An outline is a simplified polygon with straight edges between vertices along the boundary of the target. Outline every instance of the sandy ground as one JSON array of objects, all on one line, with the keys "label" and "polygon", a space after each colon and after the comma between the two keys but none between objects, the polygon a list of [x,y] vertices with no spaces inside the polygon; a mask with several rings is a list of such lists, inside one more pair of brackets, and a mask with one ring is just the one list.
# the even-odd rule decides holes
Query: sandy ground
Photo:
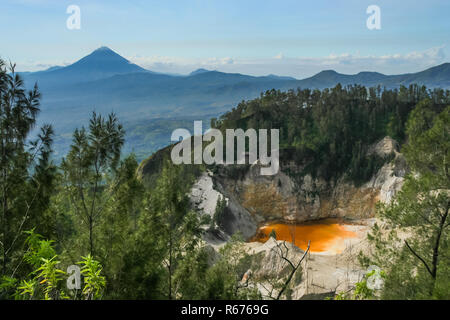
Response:
[{"label": "sandy ground", "polygon": [[[346,230],[354,232],[355,236],[347,239],[339,239],[332,244],[327,251],[313,253],[309,253],[306,258],[302,263],[303,280],[298,286],[294,288],[293,299],[299,299],[306,295],[312,295],[325,293],[346,291],[353,287],[355,283],[362,279],[367,271],[360,267],[357,258],[360,251],[366,251],[368,247],[367,234],[374,222],[374,219],[365,219],[350,225],[344,225]],[[267,254],[274,245],[273,241],[269,240],[265,243],[251,242],[246,244],[247,251],[251,254],[255,254],[263,251]],[[299,258],[303,255],[303,250],[297,250],[296,254]]]}]

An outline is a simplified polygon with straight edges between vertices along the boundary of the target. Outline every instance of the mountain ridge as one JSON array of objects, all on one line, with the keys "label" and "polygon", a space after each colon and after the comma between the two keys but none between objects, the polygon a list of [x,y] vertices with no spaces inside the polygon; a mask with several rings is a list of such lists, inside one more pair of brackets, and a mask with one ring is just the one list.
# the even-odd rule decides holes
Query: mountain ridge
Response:
[{"label": "mountain ridge", "polygon": [[[307,87],[320,89],[333,86],[340,82],[342,85],[359,84],[368,86],[379,85],[391,88],[400,85],[408,85],[415,82],[433,87],[443,85],[450,89],[450,63],[444,63],[418,72],[393,75],[387,75],[373,71],[361,71],[355,74],[345,74],[332,70],[323,70],[310,77],[299,79],[291,77],[271,74],[264,76],[252,76],[239,73],[229,73],[201,68],[194,70],[186,76],[169,75],[173,77],[196,77],[200,75],[205,78],[219,80],[231,80],[230,79],[247,81],[267,79],[274,81],[292,81],[293,87]],[[54,66],[42,71],[32,72],[22,72],[28,83],[40,82],[43,87],[54,86],[63,86],[67,84],[96,81],[120,75],[142,72],[166,76],[170,74],[154,72],[134,64],[106,46],[102,46],[86,56],[67,66]]]}]

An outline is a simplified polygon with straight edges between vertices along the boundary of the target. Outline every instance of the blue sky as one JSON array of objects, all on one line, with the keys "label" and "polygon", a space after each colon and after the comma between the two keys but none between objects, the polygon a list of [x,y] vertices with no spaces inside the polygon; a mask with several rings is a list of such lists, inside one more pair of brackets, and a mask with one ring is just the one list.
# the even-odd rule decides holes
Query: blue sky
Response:
[{"label": "blue sky", "polygon": [[[62,65],[72,63],[98,47],[105,45],[132,61],[152,70],[175,73],[187,73],[199,67],[224,71],[261,75],[272,73],[303,78],[325,69],[332,69],[345,73],[355,73],[363,70],[383,72],[389,74],[419,71],[430,66],[449,61],[450,31],[450,0],[409,1],[391,0],[317,0],[313,1],[291,0],[183,0],[150,1],[146,0],[69,0],[1,0],[0,5],[0,29],[2,33],[0,56],[17,62],[19,70],[40,70],[52,65]],[[366,8],[370,5],[378,5],[381,10],[381,30],[369,30],[366,26]],[[67,7],[73,4],[81,8],[81,30],[66,29]]]}]

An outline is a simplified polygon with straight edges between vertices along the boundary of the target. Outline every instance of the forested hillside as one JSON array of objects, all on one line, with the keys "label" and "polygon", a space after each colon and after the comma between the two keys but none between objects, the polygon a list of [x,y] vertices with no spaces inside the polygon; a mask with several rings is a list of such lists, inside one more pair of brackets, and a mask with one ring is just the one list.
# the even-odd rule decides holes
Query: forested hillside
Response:
[{"label": "forested hillside", "polygon": [[450,92],[440,89],[428,90],[423,86],[412,85],[408,88],[402,86],[397,90],[387,90],[380,87],[368,88],[361,86],[352,86],[344,87],[338,85],[332,89],[316,90],[307,89],[284,92],[274,90],[265,92],[260,98],[242,102],[218,119],[212,119],[212,127],[217,127],[223,130],[227,128],[255,128],[280,128],[280,151],[287,158],[292,158],[298,162],[309,163],[307,170],[328,180],[336,178],[348,169],[351,178],[356,182],[363,181],[371,177],[384,160],[375,157],[368,160],[363,159],[369,145],[386,136],[390,136],[401,144],[406,141],[405,124],[409,114],[420,101],[427,104],[436,112],[442,111],[450,102]]}]

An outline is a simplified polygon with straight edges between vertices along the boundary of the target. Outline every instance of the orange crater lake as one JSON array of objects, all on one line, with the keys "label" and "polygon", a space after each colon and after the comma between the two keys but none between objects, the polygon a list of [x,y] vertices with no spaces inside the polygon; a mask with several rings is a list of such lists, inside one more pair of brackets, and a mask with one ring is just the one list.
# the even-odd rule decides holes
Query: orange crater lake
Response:
[{"label": "orange crater lake", "polygon": [[345,240],[351,238],[357,237],[357,233],[351,230],[353,226],[341,223],[336,219],[326,219],[318,221],[310,222],[300,224],[295,224],[275,223],[262,226],[252,241],[264,242],[268,240],[272,230],[275,232],[277,240],[283,240],[293,242],[298,247],[304,250],[306,250],[309,241],[311,241],[310,250],[312,252],[321,252],[340,253],[344,250],[346,245]]}]

